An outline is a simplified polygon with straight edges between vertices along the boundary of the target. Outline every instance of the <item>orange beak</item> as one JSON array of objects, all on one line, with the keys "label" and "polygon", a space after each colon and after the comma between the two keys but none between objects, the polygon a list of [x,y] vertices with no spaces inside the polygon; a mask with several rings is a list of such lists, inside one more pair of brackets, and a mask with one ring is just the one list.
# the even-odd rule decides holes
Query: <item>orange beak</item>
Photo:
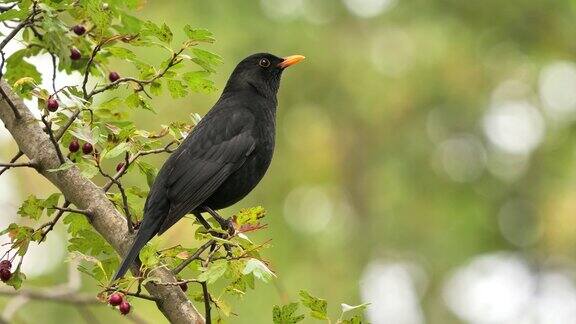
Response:
[{"label": "orange beak", "polygon": [[290,66],[294,65],[300,62],[305,59],[305,57],[301,55],[290,55],[292,56],[285,57],[283,61],[277,65],[281,68],[283,69]]}]

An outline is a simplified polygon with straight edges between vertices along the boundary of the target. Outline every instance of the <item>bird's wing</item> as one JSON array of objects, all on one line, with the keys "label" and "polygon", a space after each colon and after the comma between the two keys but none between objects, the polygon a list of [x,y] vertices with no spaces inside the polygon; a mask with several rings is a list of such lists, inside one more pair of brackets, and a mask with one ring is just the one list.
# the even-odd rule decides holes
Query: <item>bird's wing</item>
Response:
[{"label": "bird's wing", "polygon": [[170,204],[170,210],[161,226],[158,234],[163,233],[182,217],[197,207],[214,193],[219,186],[235,171],[241,166],[254,149],[256,143],[251,131],[254,120],[252,115],[241,110],[219,114],[202,121],[194,132],[186,139],[180,152],[171,163],[166,187]]}]

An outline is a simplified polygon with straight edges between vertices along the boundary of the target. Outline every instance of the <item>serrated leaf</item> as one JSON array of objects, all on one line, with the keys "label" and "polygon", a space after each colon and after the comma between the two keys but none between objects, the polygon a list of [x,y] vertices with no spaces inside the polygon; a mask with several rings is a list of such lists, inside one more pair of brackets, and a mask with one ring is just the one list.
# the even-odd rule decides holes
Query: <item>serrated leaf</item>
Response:
[{"label": "serrated leaf", "polygon": [[303,315],[295,315],[295,313],[299,305],[299,304],[294,302],[281,307],[276,304],[273,308],[273,324],[293,324],[299,322],[303,320],[305,316]]},{"label": "serrated leaf", "polygon": [[96,166],[92,163],[83,159],[76,164],[77,166],[80,170],[82,175],[87,178],[91,179],[99,173],[99,171]]},{"label": "serrated leaf", "polygon": [[41,216],[44,209],[44,201],[41,199],[39,199],[33,195],[29,195],[27,199],[23,203],[20,207],[17,213],[21,216],[30,218],[34,220],[38,220]]},{"label": "serrated leaf", "polygon": [[70,235],[74,237],[79,235],[80,232],[84,230],[90,230],[91,226],[87,219],[84,215],[76,213],[68,213],[63,219],[64,224],[68,225],[67,230]]},{"label": "serrated leaf", "polygon": [[202,93],[209,93],[215,91],[216,89],[214,82],[206,78],[211,74],[206,71],[195,71],[193,72],[188,72],[183,74],[183,78],[187,85],[189,89],[195,92]]},{"label": "serrated leaf", "polygon": [[154,182],[156,175],[158,171],[155,167],[148,163],[141,161],[136,161],[136,165],[138,166],[139,170],[142,174],[146,176],[148,186],[151,187]]},{"label": "serrated leaf", "polygon": [[142,249],[139,254],[140,259],[143,265],[149,268],[155,267],[160,261],[160,260],[156,252],[156,248],[154,247],[150,244],[146,244]]},{"label": "serrated leaf", "polygon": [[251,274],[256,278],[266,283],[276,276],[263,262],[257,259],[251,258],[246,263],[246,265],[242,272],[244,275]]},{"label": "serrated leaf", "polygon": [[186,96],[187,95],[186,86],[183,82],[179,80],[178,80],[171,79],[167,80],[167,86],[172,98],[181,98]]},{"label": "serrated leaf", "polygon": [[193,28],[189,25],[185,25],[184,30],[189,39],[193,41],[200,42],[204,42],[213,43],[215,40],[212,33],[206,29],[200,28]]},{"label": "serrated leaf", "polygon": [[196,278],[200,281],[205,282],[209,284],[213,283],[221,277],[226,272],[228,265],[225,260],[217,260],[210,264],[209,264],[207,268],[203,268],[199,269],[203,272]]},{"label": "serrated leaf", "polygon": [[127,142],[121,142],[121,143],[117,145],[110,150],[107,150],[103,152],[101,158],[104,159],[111,159],[116,157],[130,150],[130,144]]},{"label": "serrated leaf", "polygon": [[317,319],[326,320],[328,319],[327,314],[327,304],[326,300],[310,295],[307,291],[301,290],[299,293],[301,303],[310,310],[310,315]]},{"label": "serrated leaf", "polygon": [[21,271],[20,267],[19,266],[12,274],[11,278],[5,283],[10,286],[11,286],[16,290],[20,289],[22,285],[23,282],[26,278],[25,274]]}]

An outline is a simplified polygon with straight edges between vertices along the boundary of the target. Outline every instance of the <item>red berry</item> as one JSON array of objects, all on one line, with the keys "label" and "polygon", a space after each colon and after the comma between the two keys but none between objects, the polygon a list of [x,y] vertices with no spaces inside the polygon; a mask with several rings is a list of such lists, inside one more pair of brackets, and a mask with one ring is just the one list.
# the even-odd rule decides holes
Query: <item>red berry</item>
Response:
[{"label": "red berry", "polygon": [[59,108],[59,104],[57,100],[53,98],[49,98],[47,101],[47,109],[52,112],[54,112]]},{"label": "red berry", "polygon": [[128,301],[123,301],[119,306],[120,313],[123,315],[127,315],[130,311],[131,307],[130,303],[126,302]]},{"label": "red berry", "polygon": [[92,153],[93,149],[93,148],[92,144],[88,143],[85,143],[82,147],[82,151],[84,154],[88,154]]},{"label": "red berry", "polygon": [[74,153],[77,152],[80,148],[80,147],[79,143],[77,139],[73,139],[70,143],[68,148],[70,152]]},{"label": "red berry", "polygon": [[81,54],[79,50],[75,48],[72,48],[70,51],[70,58],[73,60],[79,60],[81,58]]},{"label": "red berry", "polygon": [[120,75],[116,72],[112,71],[114,72],[110,72],[108,77],[111,82],[113,82],[117,81],[120,77]]},{"label": "red berry", "polygon": [[114,293],[109,296],[108,303],[113,306],[117,306],[121,304],[123,301],[123,295],[119,293],[115,292],[117,293]]},{"label": "red berry", "polygon": [[118,172],[123,168],[125,164],[124,162],[119,162],[121,163],[118,163],[116,167],[116,171]]},{"label": "red berry", "polygon": [[76,25],[73,27],[73,31],[76,35],[80,36],[82,35],[86,32],[86,28],[82,25]]},{"label": "red berry", "polygon": [[1,269],[0,270],[0,280],[4,281],[2,282],[7,282],[12,276],[11,270],[3,268]]},{"label": "red berry", "polygon": [[11,261],[7,260],[4,260],[0,261],[0,269],[6,269],[10,270],[12,265]]},{"label": "red berry", "polygon": [[184,283],[180,283],[179,285],[183,292],[186,292],[188,288],[188,286],[186,282],[182,282]]}]

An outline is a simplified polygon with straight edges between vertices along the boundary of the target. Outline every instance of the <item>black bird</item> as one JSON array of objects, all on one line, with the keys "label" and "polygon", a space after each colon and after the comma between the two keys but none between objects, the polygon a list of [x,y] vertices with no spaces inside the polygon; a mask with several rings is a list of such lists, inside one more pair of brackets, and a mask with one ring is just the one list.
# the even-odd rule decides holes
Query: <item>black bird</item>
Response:
[{"label": "black bird", "polygon": [[260,181],[269,167],[273,154],[275,142],[275,116],[280,79],[284,69],[303,60],[305,56],[297,55],[281,58],[265,52],[248,56],[238,64],[232,73],[218,101],[167,160],[159,172],[152,186],[145,205],[144,217],[132,246],[115,275],[114,280],[121,278],[135,260],[143,246],[156,235],[162,234],[186,214],[193,213],[207,227],[206,221],[201,216],[201,212],[209,212],[224,228],[231,230],[231,225],[214,211],[233,205],[247,195]]}]

